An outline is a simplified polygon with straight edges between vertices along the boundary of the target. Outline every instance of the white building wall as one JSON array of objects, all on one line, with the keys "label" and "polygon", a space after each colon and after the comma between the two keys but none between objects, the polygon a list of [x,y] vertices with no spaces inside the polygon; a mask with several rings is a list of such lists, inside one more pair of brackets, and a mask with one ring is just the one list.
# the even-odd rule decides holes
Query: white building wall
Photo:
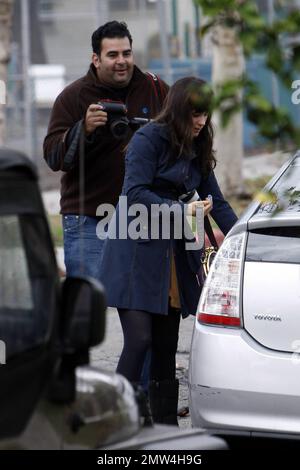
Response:
[{"label": "white building wall", "polygon": [[[126,22],[133,37],[133,48],[136,62],[140,67],[145,68],[150,56],[148,48],[148,40],[155,35],[159,38],[159,29],[160,25],[156,7],[146,8],[147,0],[131,0],[131,9],[113,11],[110,7],[110,0],[63,0],[53,1],[54,7],[47,21],[44,16],[42,23],[45,39],[45,47],[49,63],[65,65],[67,78],[71,80],[85,73],[89,65],[92,52],[91,47],[91,34],[98,26],[113,19]],[[185,24],[189,23],[189,32],[191,57],[196,57],[196,39],[195,35],[196,21],[193,0],[177,0],[177,14],[179,49],[179,58],[185,58]],[[164,0],[166,9],[166,21],[165,28],[170,36],[172,32],[172,0]],[[205,47],[204,51],[206,56],[209,48]]]},{"label": "white building wall", "polygon": [[116,11],[110,12],[108,7],[108,17],[101,16],[101,10],[97,5],[97,0],[62,0],[55,3],[52,20],[50,15],[48,21],[43,20],[43,29],[45,37],[45,47],[49,63],[61,64],[65,65],[68,76],[72,77],[76,75],[84,73],[87,69],[90,62],[92,52],[91,43],[91,34],[96,28],[107,21],[116,20],[126,22],[133,37],[133,45],[136,61],[141,66],[145,66],[147,58],[147,42],[149,37],[158,32],[158,22],[155,9],[148,11],[143,8],[123,11]]}]

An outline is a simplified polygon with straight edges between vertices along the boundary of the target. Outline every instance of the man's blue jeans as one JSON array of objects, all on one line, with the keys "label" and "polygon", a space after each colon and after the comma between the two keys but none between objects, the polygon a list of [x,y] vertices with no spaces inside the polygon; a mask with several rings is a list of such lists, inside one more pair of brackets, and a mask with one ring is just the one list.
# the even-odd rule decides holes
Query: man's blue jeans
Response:
[{"label": "man's blue jeans", "polygon": [[90,276],[100,280],[100,276],[99,276],[105,233],[100,234],[101,238],[98,237],[96,233],[96,229],[99,219],[95,217],[64,214],[62,220],[64,239],[64,257],[67,276],[79,276],[81,275]]}]

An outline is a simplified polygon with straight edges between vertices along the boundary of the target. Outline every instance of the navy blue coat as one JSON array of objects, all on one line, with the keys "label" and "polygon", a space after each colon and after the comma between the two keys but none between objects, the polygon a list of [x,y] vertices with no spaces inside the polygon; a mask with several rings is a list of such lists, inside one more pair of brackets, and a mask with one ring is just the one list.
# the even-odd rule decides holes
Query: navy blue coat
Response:
[{"label": "navy blue coat", "polygon": [[[199,262],[197,266],[190,262],[190,258],[187,254],[184,240],[164,239],[151,239],[147,234],[145,238],[133,239],[107,238],[104,245],[101,267],[101,279],[106,289],[108,306],[129,309],[142,310],[157,314],[167,314],[168,310],[171,264],[170,254],[174,254],[183,317],[191,314],[195,314],[200,292],[195,273],[200,265],[200,253],[192,252]],[[213,208],[211,215],[225,235],[229,231],[237,219],[233,211],[222,195],[213,172],[206,178],[202,178],[197,159],[180,159],[172,164],[168,163],[170,144],[166,126],[158,123],[150,123],[136,132],[129,145],[126,157],[124,182],[122,196],[127,196],[128,207],[138,203],[143,204],[150,210],[153,204],[166,204],[174,207],[182,214],[183,204],[178,201],[178,193],[176,188],[181,187],[187,192],[196,188],[201,198],[205,199],[209,193],[213,196]],[[109,226],[109,235],[119,230],[120,201]],[[128,226],[133,219],[129,217],[126,222]]]}]

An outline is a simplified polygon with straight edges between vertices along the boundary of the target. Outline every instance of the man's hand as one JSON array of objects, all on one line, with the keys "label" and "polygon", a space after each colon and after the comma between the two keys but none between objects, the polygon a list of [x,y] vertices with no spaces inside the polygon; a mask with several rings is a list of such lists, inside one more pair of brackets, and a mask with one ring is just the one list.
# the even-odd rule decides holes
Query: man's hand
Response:
[{"label": "man's hand", "polygon": [[88,135],[92,133],[97,127],[104,126],[107,122],[107,113],[101,110],[103,109],[101,105],[95,104],[91,104],[88,108],[86,113],[85,120],[85,131],[86,135]]}]

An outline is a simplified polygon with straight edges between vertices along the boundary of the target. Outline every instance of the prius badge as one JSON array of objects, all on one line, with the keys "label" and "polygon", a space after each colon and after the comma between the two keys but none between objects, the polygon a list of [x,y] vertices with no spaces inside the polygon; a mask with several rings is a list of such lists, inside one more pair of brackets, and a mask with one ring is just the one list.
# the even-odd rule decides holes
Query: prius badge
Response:
[{"label": "prius badge", "polygon": [[263,314],[258,314],[254,315],[254,317],[255,320],[259,320],[276,321],[282,321],[281,317],[279,315]]}]

